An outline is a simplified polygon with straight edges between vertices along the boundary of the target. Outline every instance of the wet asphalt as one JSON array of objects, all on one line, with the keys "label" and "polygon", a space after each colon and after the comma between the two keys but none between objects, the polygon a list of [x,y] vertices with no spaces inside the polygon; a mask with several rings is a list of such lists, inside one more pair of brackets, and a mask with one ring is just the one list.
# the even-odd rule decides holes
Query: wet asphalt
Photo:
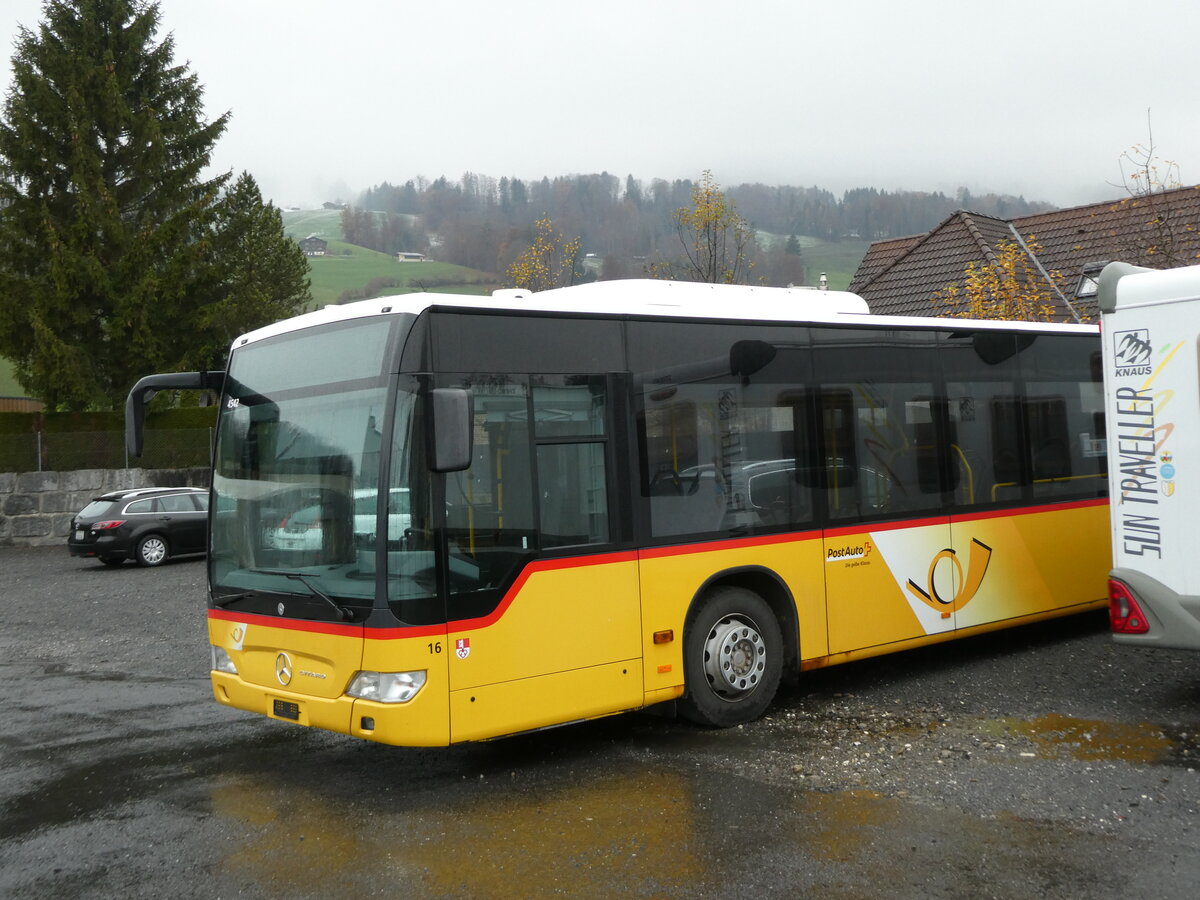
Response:
[{"label": "wet asphalt", "polygon": [[659,715],[633,714],[491,743],[436,750],[393,749],[220,708],[210,697],[202,560],[186,560],[150,570],[70,559],[62,548],[0,550],[0,897],[707,897],[1030,897],[1193,897],[1200,880],[1200,655],[1112,645],[1103,614],[1092,614],[804,674],[758,723],[726,731],[706,731]]}]

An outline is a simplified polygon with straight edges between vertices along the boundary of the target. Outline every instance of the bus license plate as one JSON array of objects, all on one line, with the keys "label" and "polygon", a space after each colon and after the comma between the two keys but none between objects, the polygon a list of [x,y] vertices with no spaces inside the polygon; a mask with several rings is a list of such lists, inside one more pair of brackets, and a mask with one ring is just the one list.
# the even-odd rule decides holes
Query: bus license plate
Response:
[{"label": "bus license plate", "polygon": [[278,717],[298,721],[300,714],[300,708],[297,703],[278,699],[274,699],[273,704],[274,714]]}]

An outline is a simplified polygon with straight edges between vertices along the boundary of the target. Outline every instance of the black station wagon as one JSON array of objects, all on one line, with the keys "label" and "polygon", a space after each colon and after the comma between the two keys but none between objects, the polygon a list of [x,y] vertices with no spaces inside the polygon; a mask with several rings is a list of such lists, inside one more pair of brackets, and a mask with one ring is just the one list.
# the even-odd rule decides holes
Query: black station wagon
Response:
[{"label": "black station wagon", "polygon": [[72,556],[97,558],[106,565],[119,565],[129,558],[144,566],[158,566],[170,557],[204,552],[206,548],[208,489],[186,488],[147,488],[109,492],[94,499],[72,519],[67,548]]}]

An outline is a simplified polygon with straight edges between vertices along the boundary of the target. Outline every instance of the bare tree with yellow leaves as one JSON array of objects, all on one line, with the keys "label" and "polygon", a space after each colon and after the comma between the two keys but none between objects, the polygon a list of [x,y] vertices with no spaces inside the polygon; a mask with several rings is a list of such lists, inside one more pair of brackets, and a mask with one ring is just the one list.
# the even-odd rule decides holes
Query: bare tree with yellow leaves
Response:
[{"label": "bare tree with yellow leaves", "polygon": [[684,255],[681,260],[652,262],[646,266],[647,273],[654,278],[711,283],[743,284],[754,266],[750,258],[753,247],[754,231],[736,211],[733,201],[727,199],[709,170],[704,170],[701,181],[692,188],[692,206],[678,209],[673,217]]},{"label": "bare tree with yellow leaves", "polygon": [[[1018,321],[1055,321],[1058,315],[1054,294],[1029,256],[1043,250],[1031,235],[1022,246],[1017,240],[998,241],[993,262],[972,261],[966,265],[962,283],[954,282],[935,292],[932,299],[935,308],[950,317]],[[1058,278],[1057,273],[1048,273],[1051,278]]]},{"label": "bare tree with yellow leaves", "polygon": [[1111,232],[1114,242],[1112,258],[1150,268],[1172,268],[1196,263],[1194,236],[1200,224],[1190,219],[1174,204],[1166,200],[1163,195],[1183,187],[1178,163],[1157,157],[1150,118],[1147,110],[1147,143],[1133,146],[1122,154],[1119,160],[1122,187],[1129,196],[1114,205],[1112,209],[1129,211],[1131,220],[1126,228]]},{"label": "bare tree with yellow leaves", "polygon": [[577,237],[569,241],[560,233],[556,232],[551,219],[546,217],[534,222],[534,242],[519,254],[515,261],[506,269],[507,281],[511,286],[535,292],[572,285],[577,277],[581,238]]}]

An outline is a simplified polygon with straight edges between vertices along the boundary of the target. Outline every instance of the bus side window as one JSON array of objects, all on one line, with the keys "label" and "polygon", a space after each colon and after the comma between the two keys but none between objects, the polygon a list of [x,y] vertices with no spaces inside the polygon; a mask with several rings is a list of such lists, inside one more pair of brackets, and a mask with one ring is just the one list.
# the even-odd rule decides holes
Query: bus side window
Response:
[{"label": "bus side window", "polygon": [[644,408],[637,419],[642,495],[649,498],[650,529],[654,538],[685,534],[715,532],[721,529],[725,508],[720,471],[713,461],[719,441],[716,431],[716,391],[714,386],[680,385],[665,389],[651,385],[646,388],[643,398]]},{"label": "bus side window", "polygon": [[608,510],[607,445],[607,385],[604,375],[533,375],[532,400],[536,449],[539,546],[545,548],[605,543],[611,539]]},{"label": "bus side window", "polygon": [[541,547],[551,547],[604,543],[610,540],[609,529],[604,444],[599,442],[538,444],[537,455]]},{"label": "bus side window", "polygon": [[450,552],[450,588],[456,596],[454,615],[478,614],[468,596],[478,591],[481,611],[489,610],[493,592],[502,591],[535,548],[535,517],[533,505],[532,456],[527,379],[521,376],[488,374],[468,377],[454,385],[469,388],[473,394],[474,430],[472,465],[466,470],[446,474],[446,534]]},{"label": "bus side window", "polygon": [[1061,397],[1029,397],[1026,402],[1025,410],[1030,440],[1032,475],[1035,482],[1045,479],[1069,477],[1072,473],[1065,400]]},{"label": "bus side window", "polygon": [[820,384],[813,408],[820,431],[818,438],[824,458],[826,507],[831,520],[844,522],[940,508],[946,479],[944,402],[937,381],[936,335],[932,332],[897,329],[853,329],[837,327],[813,327],[813,371]]},{"label": "bus side window", "polygon": [[1023,495],[1023,423],[1020,401],[1018,357],[1021,347],[1028,345],[1027,335],[993,330],[957,329],[939,334],[941,370],[945,376],[946,465],[950,471],[953,505],[960,508],[1015,502]]},{"label": "bus side window", "polygon": [[[1096,427],[1104,408],[1103,384],[1097,377],[1094,348],[1064,335],[1040,334],[1020,354],[1021,371],[1026,384],[1025,422],[1029,451],[1029,470],[1033,497],[1061,499],[1098,497],[1107,494],[1107,472],[1103,442],[1104,432]],[[1091,377],[1080,378],[1080,373],[1089,373]]]},{"label": "bus side window", "polygon": [[638,415],[638,430],[642,459],[642,492],[644,496],[670,496],[685,493],[681,473],[695,467],[699,462],[699,431],[696,403],[689,400],[680,400],[653,406],[655,392],[651,392],[645,410]]},{"label": "bus side window", "polygon": [[959,476],[959,470],[945,450],[957,445],[957,430],[949,414],[949,403],[945,397],[927,397],[909,401],[910,415],[916,406],[921,410],[920,419],[915,425],[917,479],[923,493],[938,494],[955,489]]}]

